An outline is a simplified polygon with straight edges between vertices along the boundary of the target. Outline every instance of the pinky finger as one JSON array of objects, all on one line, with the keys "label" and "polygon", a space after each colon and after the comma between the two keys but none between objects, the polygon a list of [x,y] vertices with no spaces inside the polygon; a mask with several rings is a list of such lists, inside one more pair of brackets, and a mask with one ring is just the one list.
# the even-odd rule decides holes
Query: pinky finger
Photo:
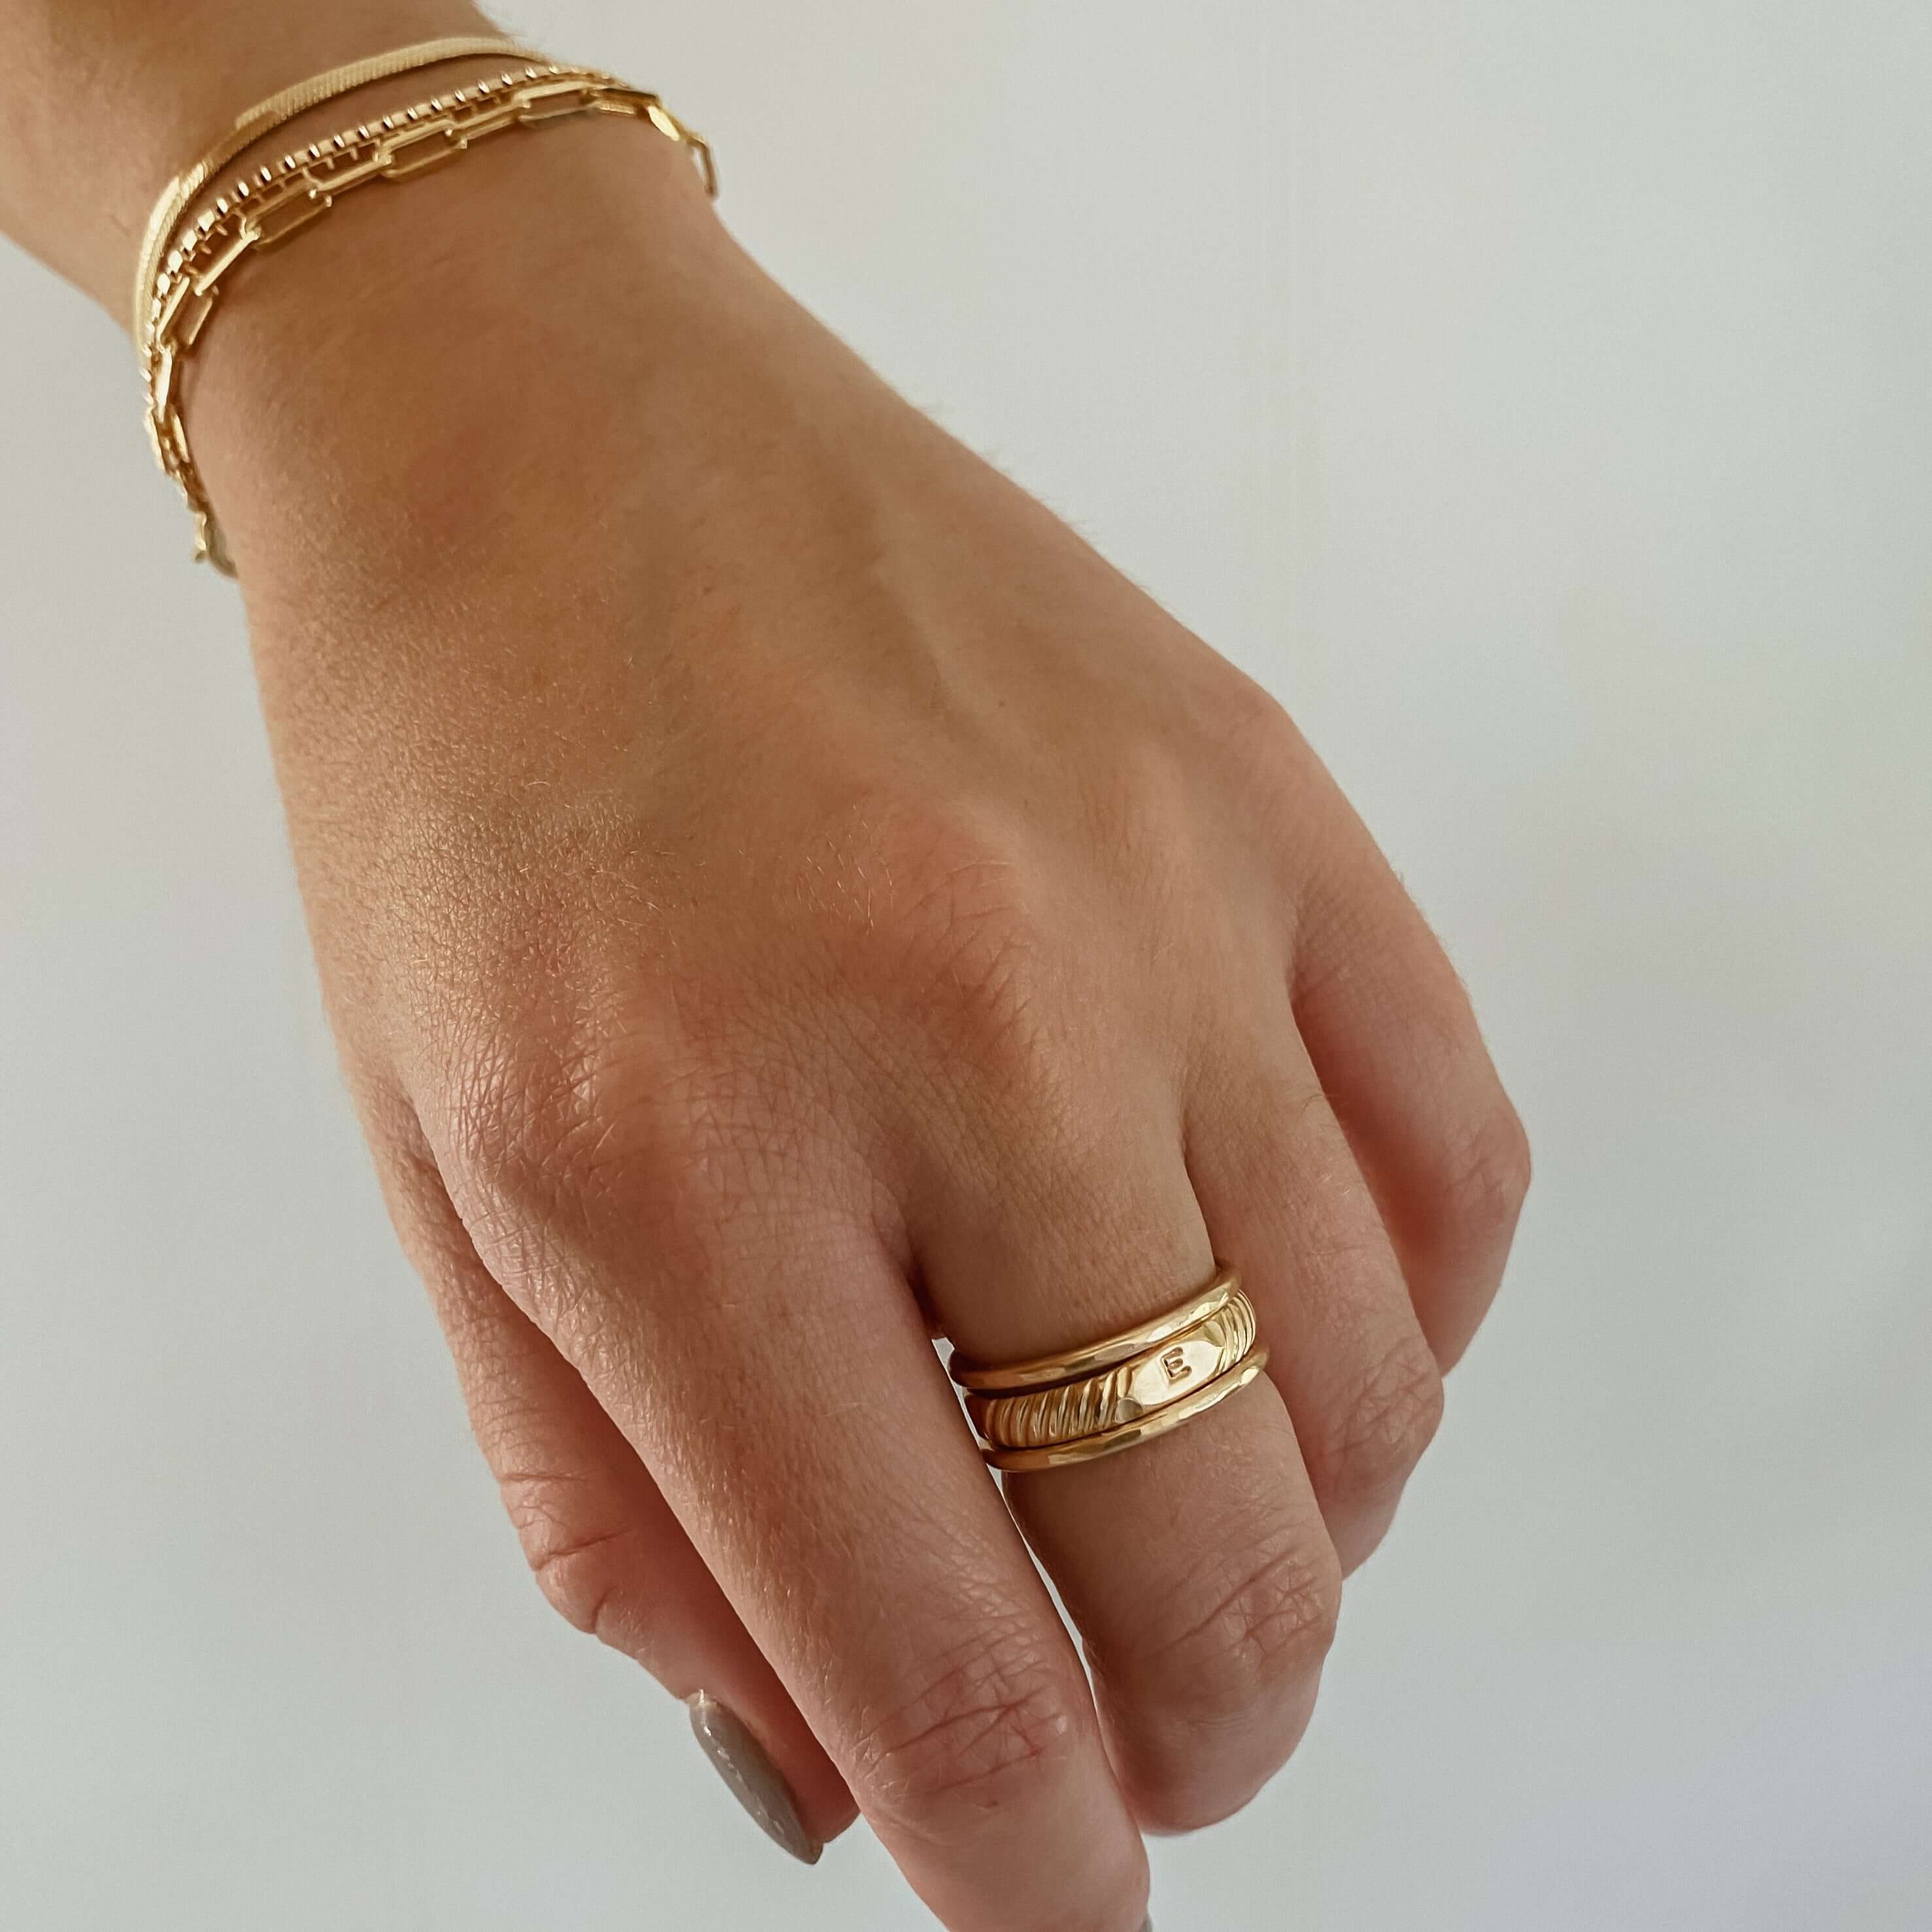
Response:
[{"label": "pinky finger", "polygon": [[1402,1264],[1418,1317],[1441,1367],[1447,1370],[1466,1350],[1498,1287],[1530,1179],[1529,1144],[1480,1035],[1466,993],[1436,937],[1360,821],[1347,812],[1343,850],[1333,875],[1348,882],[1344,895],[1310,905],[1302,922],[1292,995],[1297,1023],[1328,1098],[1353,1148]]},{"label": "pinky finger", "polygon": [[807,1864],[854,1820],[857,1810],[842,1778],[732,1608],[638,1457],[569,1364],[488,1274],[425,1152],[404,1154],[386,1163],[390,1208],[406,1248],[428,1285],[454,1358],[470,1418],[532,1570],[548,1600],[572,1624],[636,1660],[689,1707],[696,1738],[738,1800],[776,1843]]}]

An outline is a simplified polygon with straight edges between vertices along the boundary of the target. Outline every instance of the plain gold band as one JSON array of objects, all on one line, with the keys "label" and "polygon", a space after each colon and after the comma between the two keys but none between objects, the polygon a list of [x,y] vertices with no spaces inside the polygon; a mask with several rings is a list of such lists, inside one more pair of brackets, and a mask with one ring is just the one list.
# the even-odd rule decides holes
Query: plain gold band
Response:
[{"label": "plain gold band", "polygon": [[1059,1352],[1010,1365],[987,1365],[954,1354],[949,1367],[953,1381],[970,1392],[1004,1395],[1051,1387],[1110,1369],[1149,1351],[1202,1322],[1222,1306],[1239,1290],[1238,1275],[1226,1264],[1219,1264],[1212,1280],[1181,1306],[1137,1327],[1080,1349]]},{"label": "plain gold band", "polygon": [[1232,1369],[1184,1397],[1115,1428],[1063,1444],[1022,1450],[982,1448],[982,1454],[990,1466],[1008,1472],[1043,1470],[1090,1461],[1141,1445],[1204,1414],[1254,1381],[1264,1370],[1269,1357],[1266,1344],[1258,1344]]}]

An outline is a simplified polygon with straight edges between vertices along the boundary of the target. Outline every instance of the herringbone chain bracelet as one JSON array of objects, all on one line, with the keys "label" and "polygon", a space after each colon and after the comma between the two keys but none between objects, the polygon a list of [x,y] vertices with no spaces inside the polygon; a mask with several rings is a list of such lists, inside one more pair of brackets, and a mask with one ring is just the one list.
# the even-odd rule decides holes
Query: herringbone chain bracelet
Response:
[{"label": "herringbone chain bracelet", "polygon": [[180,488],[196,524],[196,556],[232,577],[234,570],[193,454],[179,399],[183,370],[196,350],[225,278],[250,255],[275,248],[329,212],[343,196],[376,181],[404,182],[458,159],[477,142],[517,128],[535,128],[591,113],[614,113],[646,121],[691,152],[710,194],[716,195],[716,175],[709,145],[676,118],[657,98],[594,69],[552,64],[517,68],[299,148],[237,182],[178,236],[158,268],[137,344],[146,386],[149,434],[160,465]]}]

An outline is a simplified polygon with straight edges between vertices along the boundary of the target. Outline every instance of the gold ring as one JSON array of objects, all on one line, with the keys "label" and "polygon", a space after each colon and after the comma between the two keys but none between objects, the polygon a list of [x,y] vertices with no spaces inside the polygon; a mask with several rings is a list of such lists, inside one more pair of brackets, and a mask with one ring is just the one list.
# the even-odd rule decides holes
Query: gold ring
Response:
[{"label": "gold ring", "polygon": [[1140,1444],[1203,1413],[1254,1380],[1267,1364],[1268,1348],[1258,1342],[1256,1318],[1232,1270],[1222,1268],[1207,1288],[1167,1315],[1090,1346],[999,1369],[956,1358],[951,1371],[967,1394],[965,1407],[982,1439],[982,1453],[992,1466],[1008,1471],[1039,1469],[1084,1462]]},{"label": "gold ring", "polygon": [[953,1380],[968,1391],[1015,1393],[1028,1389],[1047,1388],[1108,1369],[1155,1347],[1208,1317],[1239,1292],[1239,1277],[1232,1269],[1219,1264],[1215,1275],[1200,1292],[1168,1313],[1088,1347],[1046,1355],[1012,1365],[993,1366],[977,1364],[955,1354],[950,1368]]}]

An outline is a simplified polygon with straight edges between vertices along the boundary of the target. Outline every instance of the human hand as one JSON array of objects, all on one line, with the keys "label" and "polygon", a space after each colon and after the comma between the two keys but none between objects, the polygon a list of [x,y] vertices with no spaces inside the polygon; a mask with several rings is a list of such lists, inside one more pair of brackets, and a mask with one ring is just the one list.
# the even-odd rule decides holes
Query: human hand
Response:
[{"label": "human hand", "polygon": [[[739,1714],[784,1776],[806,1850],[862,1809],[922,1896],[956,1932],[1130,1932],[1146,1902],[1140,1831],[1203,1826],[1242,1804],[1287,1756],[1307,1720],[1346,1571],[1379,1540],[1499,1275],[1528,1176],[1525,1144],[1450,969],[1383,859],[1281,709],[1013,486],[906,406],[763,277],[717,228],[669,144],[608,124],[558,130],[356,206],[236,286],[193,400],[199,451],[238,561],[324,991],[394,1214],[448,1330],[478,1434],[551,1600],[685,1694],[708,1690]],[[928,1342],[932,1330],[992,1361],[1079,1343],[1156,1313],[1206,1279],[1218,1254],[1238,1267],[1274,1352],[1269,1378],[1160,1442],[1089,1466],[1010,1478],[1002,1508]],[[1057,1583],[1093,1666],[1092,1694],[1013,1522]]]}]

